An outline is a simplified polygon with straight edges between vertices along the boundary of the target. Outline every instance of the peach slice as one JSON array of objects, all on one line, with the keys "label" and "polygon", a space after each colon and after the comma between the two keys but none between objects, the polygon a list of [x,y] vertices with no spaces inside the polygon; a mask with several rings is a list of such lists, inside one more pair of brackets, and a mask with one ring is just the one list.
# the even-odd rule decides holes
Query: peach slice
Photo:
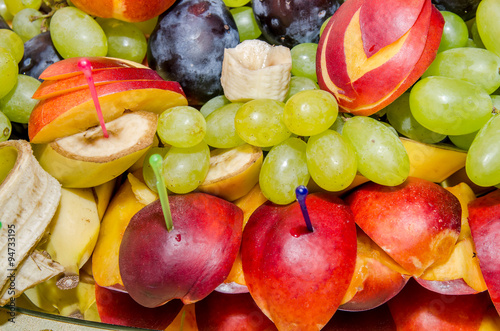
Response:
[{"label": "peach slice", "polygon": [[412,275],[419,277],[431,264],[444,262],[450,255],[459,235],[461,220],[461,206],[459,201],[454,195],[435,183],[415,177],[409,177],[403,184],[393,187],[385,186],[370,182],[359,187],[347,196],[346,200],[352,209],[357,225],[379,246],[400,265]]},{"label": "peach slice", "polygon": [[[40,101],[32,111],[28,126],[29,139],[33,143],[47,143],[56,139],[84,131],[90,127],[98,125],[99,121],[89,89],[82,89]],[[141,110],[159,113],[170,107],[182,105],[187,105],[187,100],[179,84],[172,81],[124,81],[98,86],[96,88],[105,121],[110,121],[122,115],[125,110]]]},{"label": "peach slice", "polygon": [[[94,71],[93,76],[94,82],[96,86],[107,84],[120,81],[145,80],[164,80],[154,70],[142,68],[116,68],[114,69]],[[39,100],[47,99],[59,95],[75,91],[81,89],[88,88],[88,84],[86,79],[82,72],[82,74],[73,76],[67,78],[55,80],[47,80],[42,83],[32,96],[32,98]]]},{"label": "peach slice", "polygon": [[[39,77],[39,79],[46,80],[58,80],[81,74],[81,70],[78,66],[78,62],[84,58],[80,57],[73,57],[56,62],[45,69]],[[132,61],[107,57],[85,57],[89,61],[92,67],[93,71],[104,69],[123,68],[149,68]]]}]

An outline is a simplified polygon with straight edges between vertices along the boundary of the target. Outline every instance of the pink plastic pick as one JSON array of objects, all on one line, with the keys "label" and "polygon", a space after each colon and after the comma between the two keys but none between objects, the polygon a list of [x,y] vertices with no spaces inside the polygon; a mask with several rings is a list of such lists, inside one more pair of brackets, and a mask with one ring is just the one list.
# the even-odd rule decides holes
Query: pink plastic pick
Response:
[{"label": "pink plastic pick", "polygon": [[78,61],[78,66],[85,76],[90,90],[91,94],[96,110],[102,131],[105,138],[108,138],[109,136],[108,132],[107,132],[102,112],[98,98],[92,74],[92,68],[90,63],[87,58],[83,58]]}]

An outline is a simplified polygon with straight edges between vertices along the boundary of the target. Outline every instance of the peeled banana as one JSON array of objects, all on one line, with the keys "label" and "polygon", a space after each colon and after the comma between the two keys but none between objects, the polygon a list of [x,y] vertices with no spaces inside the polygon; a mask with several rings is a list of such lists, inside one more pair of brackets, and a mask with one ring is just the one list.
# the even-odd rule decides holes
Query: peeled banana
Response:
[{"label": "peeled banana", "polygon": [[79,270],[87,261],[90,257],[95,246],[99,232],[100,226],[98,208],[92,188],[62,188],[60,205],[47,231],[47,236],[46,240],[40,247],[48,252],[53,259],[63,265],[65,269],[63,276],[58,279],[57,284],[61,289],[68,289],[75,288],[80,281]]},{"label": "peeled banana", "polygon": [[[11,140],[0,143],[0,222],[1,226],[0,233],[0,288],[4,289],[13,273],[17,274],[23,269],[22,265],[43,236],[59,204],[61,193],[61,186],[57,180],[43,170],[33,155],[30,143],[23,140]],[[28,287],[36,284],[24,285]]]},{"label": "peeled banana", "polygon": [[291,76],[292,61],[290,48],[282,46],[273,46],[264,41],[256,40],[246,40],[239,44],[235,48],[225,49],[222,67],[221,82],[226,98],[232,102],[241,101],[247,101],[253,99],[272,99],[280,101],[284,101],[288,92]]}]

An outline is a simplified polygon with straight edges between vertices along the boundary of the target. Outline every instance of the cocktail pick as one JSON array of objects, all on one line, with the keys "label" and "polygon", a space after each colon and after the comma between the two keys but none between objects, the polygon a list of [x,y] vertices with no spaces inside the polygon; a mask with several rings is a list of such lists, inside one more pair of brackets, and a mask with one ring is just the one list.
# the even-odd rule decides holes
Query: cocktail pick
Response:
[{"label": "cocktail pick", "polygon": [[304,220],[306,224],[307,229],[311,232],[314,232],[313,227],[311,222],[306,204],[306,199],[308,192],[308,188],[303,185],[301,185],[296,188],[295,192],[296,194],[296,198],[300,206]]},{"label": "cocktail pick", "polygon": [[107,132],[102,112],[98,98],[92,74],[92,68],[90,63],[87,58],[83,58],[78,61],[78,66],[85,76],[90,90],[91,94],[96,110],[101,127],[103,132],[103,136],[107,139],[109,136],[108,132]]},{"label": "cocktail pick", "polygon": [[152,168],[156,178],[156,185],[160,200],[164,216],[167,229],[169,232],[173,229],[173,225],[171,213],[169,204],[167,191],[164,183],[163,178],[161,171],[161,167],[163,159],[160,154],[154,154],[149,157],[149,162]]}]

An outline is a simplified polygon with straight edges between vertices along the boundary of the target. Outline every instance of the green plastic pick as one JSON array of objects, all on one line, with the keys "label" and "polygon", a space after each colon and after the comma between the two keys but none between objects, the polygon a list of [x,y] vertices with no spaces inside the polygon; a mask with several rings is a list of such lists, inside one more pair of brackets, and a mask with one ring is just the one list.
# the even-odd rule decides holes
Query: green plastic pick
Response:
[{"label": "green plastic pick", "polygon": [[162,163],[163,159],[160,154],[154,154],[149,157],[149,162],[152,168],[156,178],[156,185],[160,200],[164,216],[167,229],[169,232],[173,229],[173,225],[171,213],[169,204],[167,191],[164,183],[163,178],[161,171]]}]

